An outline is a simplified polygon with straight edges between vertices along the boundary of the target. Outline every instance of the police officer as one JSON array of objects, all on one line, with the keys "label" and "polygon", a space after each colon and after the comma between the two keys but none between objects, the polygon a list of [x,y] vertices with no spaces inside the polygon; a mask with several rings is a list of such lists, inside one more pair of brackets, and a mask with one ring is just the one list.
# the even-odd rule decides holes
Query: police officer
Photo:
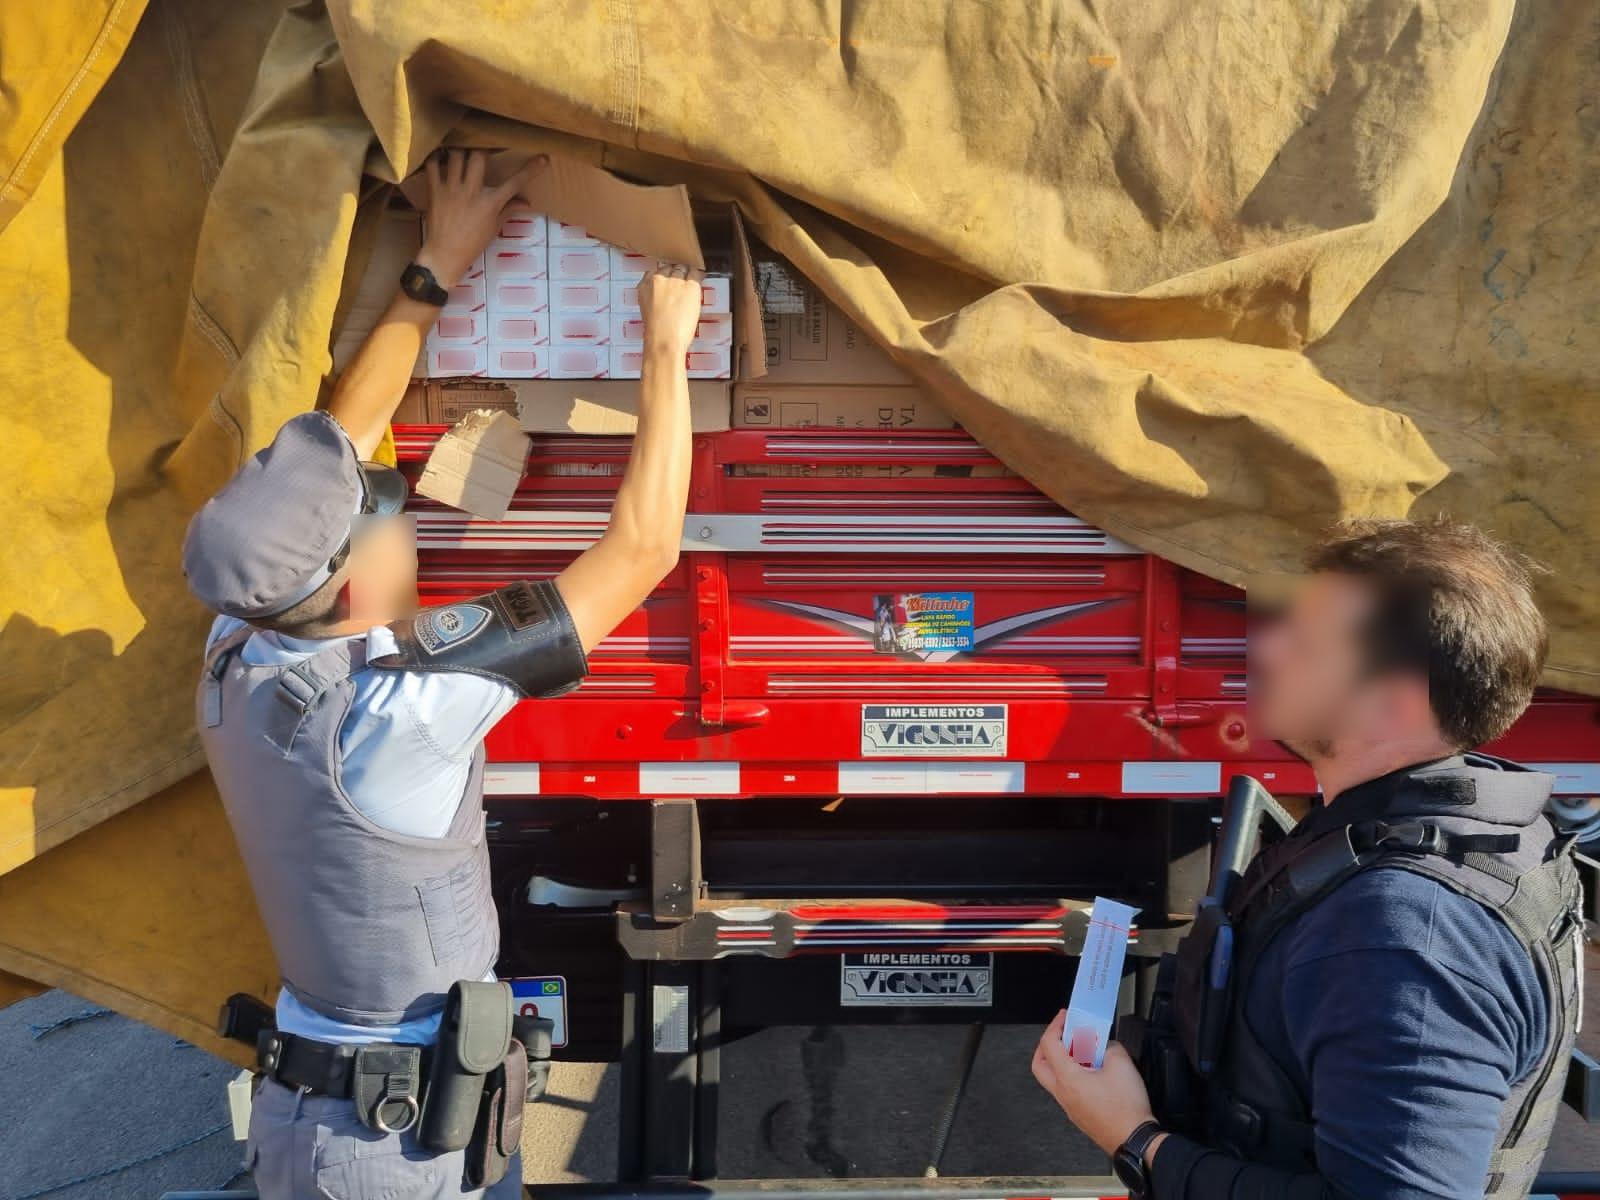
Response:
[{"label": "police officer", "polygon": [[1077,1126],[1109,1154],[1133,1194],[1158,1199],[1359,1197],[1363,1200],[1526,1196],[1549,1140],[1577,1024],[1581,896],[1567,838],[1544,815],[1552,777],[1471,751],[1505,732],[1530,701],[1546,653],[1546,633],[1524,566],[1472,526],[1439,522],[1367,522],[1345,529],[1311,553],[1309,577],[1283,616],[1251,642],[1251,696],[1255,733],[1281,739],[1313,766],[1325,802],[1250,865],[1225,906],[1234,932],[1232,997],[1221,1003],[1220,1042],[1206,1040],[1206,956],[1186,984],[1180,968],[1171,1001],[1191,1078],[1192,1105],[1151,1098],[1134,1060],[1114,1043],[1098,1073],[1078,1066],[1060,1046],[1061,1017],[1044,1033],[1032,1072]]},{"label": "police officer", "polygon": [[[190,588],[218,615],[207,643],[196,709],[202,740],[281,969],[276,1025],[251,1116],[248,1155],[263,1199],[474,1196],[464,1150],[438,1154],[419,1143],[403,1073],[381,1079],[404,1102],[366,1111],[352,1101],[352,1047],[397,1047],[394,1063],[436,1040],[447,992],[457,980],[492,980],[498,945],[481,802],[485,735],[520,699],[564,693],[584,678],[587,653],[645,598],[677,561],[687,497],[691,436],[685,354],[699,315],[700,287],[682,267],[647,276],[638,290],[646,332],[637,435],[605,535],[554,578],[515,584],[467,603],[418,611],[413,527],[400,512],[407,490],[398,472],[370,463],[446,294],[494,235],[522,179],[485,187],[483,155],[453,152],[427,163],[427,238],[385,314],[339,381],[326,410],[294,417],[193,519],[183,551]],[[520,1169],[514,1160],[505,1192],[520,1195]]]}]

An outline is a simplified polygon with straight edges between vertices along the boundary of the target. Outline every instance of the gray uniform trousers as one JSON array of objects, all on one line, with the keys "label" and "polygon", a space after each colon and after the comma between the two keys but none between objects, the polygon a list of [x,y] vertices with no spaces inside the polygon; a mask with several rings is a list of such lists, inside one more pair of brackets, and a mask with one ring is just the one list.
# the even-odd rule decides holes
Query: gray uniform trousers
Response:
[{"label": "gray uniform trousers", "polygon": [[252,1104],[246,1160],[262,1200],[440,1200],[479,1196],[491,1200],[521,1200],[521,1156],[513,1157],[506,1178],[489,1190],[473,1189],[464,1182],[466,1151],[437,1154],[420,1148],[413,1133],[384,1134],[359,1123],[351,1100],[300,1094],[271,1080],[262,1080]]}]

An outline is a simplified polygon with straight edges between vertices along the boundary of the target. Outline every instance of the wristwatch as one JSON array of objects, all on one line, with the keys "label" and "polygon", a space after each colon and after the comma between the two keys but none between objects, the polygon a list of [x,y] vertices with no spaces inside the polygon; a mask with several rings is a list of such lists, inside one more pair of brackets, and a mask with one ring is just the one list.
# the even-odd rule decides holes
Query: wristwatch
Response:
[{"label": "wristwatch", "polygon": [[1152,1141],[1164,1131],[1156,1120],[1147,1120],[1138,1126],[1116,1151],[1113,1157],[1113,1169],[1118,1180],[1129,1189],[1130,1200],[1151,1200],[1151,1178],[1149,1165],[1145,1156]]},{"label": "wristwatch", "polygon": [[449,294],[439,283],[430,269],[412,261],[404,270],[400,278],[401,288],[405,295],[416,301],[442,307],[448,302]]}]

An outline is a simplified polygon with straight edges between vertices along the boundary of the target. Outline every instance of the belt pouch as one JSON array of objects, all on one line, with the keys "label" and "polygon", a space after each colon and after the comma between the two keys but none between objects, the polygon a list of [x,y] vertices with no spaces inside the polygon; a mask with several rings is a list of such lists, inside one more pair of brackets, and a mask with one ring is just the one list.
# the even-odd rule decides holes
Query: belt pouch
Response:
[{"label": "belt pouch", "polygon": [[512,996],[510,986],[502,982],[459,981],[452,985],[445,1004],[419,1125],[419,1141],[424,1147],[441,1153],[467,1148],[481,1111],[486,1076],[502,1064],[511,1041]]},{"label": "belt pouch", "polygon": [[516,1153],[520,1143],[527,1084],[528,1061],[525,1049],[519,1041],[513,1039],[502,1063],[486,1077],[479,1118],[467,1154],[467,1180],[476,1187],[492,1187],[505,1177],[511,1156]]},{"label": "belt pouch", "polygon": [[367,1127],[385,1133],[401,1133],[415,1125],[420,1115],[420,1097],[422,1090],[422,1047],[377,1044],[359,1047],[355,1052],[351,1079],[351,1095],[358,1119]]}]

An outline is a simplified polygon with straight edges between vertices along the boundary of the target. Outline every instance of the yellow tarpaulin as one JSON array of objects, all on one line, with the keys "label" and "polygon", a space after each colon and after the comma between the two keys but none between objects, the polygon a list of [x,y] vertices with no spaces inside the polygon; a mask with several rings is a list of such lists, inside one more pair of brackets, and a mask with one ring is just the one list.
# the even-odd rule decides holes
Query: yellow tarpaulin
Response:
[{"label": "yellow tarpaulin", "polygon": [[0,347],[13,475],[0,500],[12,547],[4,563],[1,710],[0,971],[64,985],[195,1037],[228,990],[270,991],[273,971],[227,833],[199,767],[189,697],[206,618],[186,596],[176,561],[186,514],[322,387],[333,330],[384,192],[441,142],[553,149],[740,205],[750,230],[796,263],[1005,461],[1076,512],[1141,546],[1235,583],[1290,566],[1307,537],[1343,514],[1451,511],[1487,525],[1553,566],[1542,596],[1556,628],[1550,682],[1600,692],[1600,486],[1585,461],[1600,425],[1591,365],[1600,301],[1600,64],[1586,7],[1487,0],[1095,4],[731,1],[694,6],[582,1],[519,6],[420,0],[278,4],[152,0],[147,7],[82,3],[0,18],[0,31],[48,48],[25,68],[7,47],[0,282],[10,335]]}]

